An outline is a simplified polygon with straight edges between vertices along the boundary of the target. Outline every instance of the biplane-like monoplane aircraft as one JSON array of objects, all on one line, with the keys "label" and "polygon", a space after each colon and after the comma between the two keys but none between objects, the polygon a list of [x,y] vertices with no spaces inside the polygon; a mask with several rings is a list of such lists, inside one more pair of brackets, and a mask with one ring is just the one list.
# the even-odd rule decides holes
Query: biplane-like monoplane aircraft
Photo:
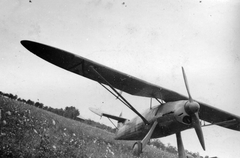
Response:
[{"label": "biplane-like monoplane aircraft", "polygon": [[[194,100],[190,93],[186,76],[183,67],[182,70],[183,76],[188,95],[188,97],[171,90],[152,84],[137,78],[118,71],[95,62],[60,49],[35,42],[23,40],[25,41],[21,41],[22,45],[31,52],[41,58],[51,63],[64,69],[95,81],[105,88],[134,112],[137,116],[130,120],[127,119],[120,116],[114,116],[110,114],[99,111],[95,109],[90,109],[95,113],[118,121],[116,136],[116,140],[137,140],[133,145],[133,154],[137,156],[141,154],[143,149],[150,140],[152,138],[159,138],[174,134],[176,134],[179,158],[185,158],[187,157],[185,152],[181,136],[181,132],[188,129],[193,128],[195,129],[197,136],[203,149],[205,150],[205,146],[202,128],[204,125],[200,122],[204,121],[208,122],[208,125],[218,125],[233,130],[240,131],[240,117],[229,113],[204,103]],[[156,99],[160,104],[156,106],[151,106],[142,114],[137,111],[119,92],[119,90],[133,95],[147,97]]]}]

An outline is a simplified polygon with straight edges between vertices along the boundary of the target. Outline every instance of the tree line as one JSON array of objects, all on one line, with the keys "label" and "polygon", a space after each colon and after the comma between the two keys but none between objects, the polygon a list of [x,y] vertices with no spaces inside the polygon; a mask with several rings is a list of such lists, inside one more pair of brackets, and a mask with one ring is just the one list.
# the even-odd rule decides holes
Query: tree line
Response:
[{"label": "tree line", "polygon": [[81,115],[80,114],[79,110],[76,108],[72,106],[68,107],[65,107],[65,109],[59,108],[61,109],[55,108],[51,108],[53,107],[46,106],[42,103],[38,102],[35,102],[29,99],[27,100],[21,98],[16,95],[14,95],[10,93],[4,93],[0,91],[0,95],[4,96],[17,101],[39,108],[52,112],[61,116],[65,116],[64,117],[72,119],[77,120],[77,116]]},{"label": "tree line", "polygon": [[[45,106],[44,104],[39,102],[35,102],[29,99],[27,100],[21,98],[16,95],[14,95],[10,93],[4,93],[0,91],[0,95],[4,96],[11,99],[24,103],[29,105],[34,106],[38,108],[40,108],[44,110],[49,111],[58,115],[68,118],[78,121],[83,122],[83,120],[77,117],[78,115],[79,117],[80,113],[78,109],[72,106],[63,108],[53,108],[49,106]],[[95,127],[100,128],[109,132],[113,133],[117,130],[110,127],[105,125],[98,122],[92,121],[94,120],[86,119],[88,120],[84,120],[84,124],[85,123]]]}]

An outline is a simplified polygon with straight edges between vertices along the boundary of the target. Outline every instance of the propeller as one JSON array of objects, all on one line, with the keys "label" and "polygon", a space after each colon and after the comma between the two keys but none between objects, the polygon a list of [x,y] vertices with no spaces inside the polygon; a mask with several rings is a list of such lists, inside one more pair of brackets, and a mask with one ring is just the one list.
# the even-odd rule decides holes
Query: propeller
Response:
[{"label": "propeller", "polygon": [[201,145],[203,149],[204,150],[205,150],[205,146],[203,134],[202,129],[200,123],[198,112],[199,112],[200,106],[195,100],[194,102],[191,96],[188,84],[186,75],[183,67],[182,66],[182,70],[184,81],[187,91],[189,99],[189,100],[185,105],[185,110],[190,116],[192,120],[192,125],[195,130]]}]

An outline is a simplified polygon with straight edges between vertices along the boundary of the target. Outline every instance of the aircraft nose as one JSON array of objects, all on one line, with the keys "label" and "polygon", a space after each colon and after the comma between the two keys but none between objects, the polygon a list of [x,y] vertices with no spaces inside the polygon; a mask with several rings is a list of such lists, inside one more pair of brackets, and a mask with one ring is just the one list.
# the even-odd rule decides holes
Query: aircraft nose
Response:
[{"label": "aircraft nose", "polygon": [[190,103],[190,107],[189,107],[192,113],[195,113],[199,111],[200,107],[200,105],[198,103],[194,102],[192,103]]},{"label": "aircraft nose", "polygon": [[197,102],[191,101],[193,102],[187,102],[185,105],[185,111],[190,115],[195,113],[199,111],[200,107],[200,106]]}]

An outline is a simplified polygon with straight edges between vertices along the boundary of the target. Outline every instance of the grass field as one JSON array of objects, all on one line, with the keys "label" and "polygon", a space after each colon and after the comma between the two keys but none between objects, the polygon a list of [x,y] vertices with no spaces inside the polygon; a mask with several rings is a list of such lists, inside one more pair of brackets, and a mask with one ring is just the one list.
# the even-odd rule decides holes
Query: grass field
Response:
[{"label": "grass field", "polygon": [[[91,126],[80,122],[65,118],[47,111],[1,96],[0,97],[0,157],[55,157],[98,158],[106,158],[104,157],[113,158],[132,158],[132,148],[133,142],[121,141],[113,140],[114,134]],[[160,150],[153,147],[147,146],[144,150],[140,157],[145,158],[175,158],[178,156]]]}]

